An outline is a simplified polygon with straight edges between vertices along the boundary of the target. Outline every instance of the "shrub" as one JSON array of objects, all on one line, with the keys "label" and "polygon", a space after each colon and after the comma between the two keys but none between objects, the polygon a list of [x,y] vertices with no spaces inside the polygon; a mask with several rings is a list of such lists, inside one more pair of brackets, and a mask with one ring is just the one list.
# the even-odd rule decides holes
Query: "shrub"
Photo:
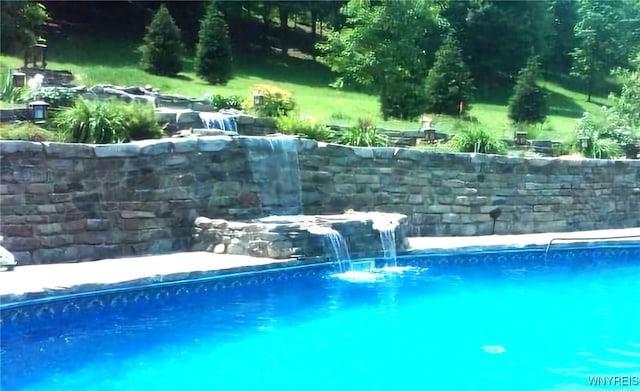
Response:
[{"label": "shrub", "polygon": [[146,138],[157,138],[163,135],[152,107],[141,104],[127,104],[115,101],[103,101],[89,102],[79,97],[74,106],[60,110],[54,116],[54,123],[70,142],[105,144],[124,142]]},{"label": "shrub", "polygon": [[536,58],[530,58],[526,67],[521,70],[514,90],[514,95],[509,99],[508,114],[509,118],[516,123],[538,123],[545,121],[547,110],[545,96],[541,88],[537,85],[536,80],[539,70],[539,65]]},{"label": "shrub", "polygon": [[505,146],[496,132],[491,131],[479,124],[473,124],[464,128],[459,132],[455,136],[449,143],[450,143],[452,149],[459,152],[469,152],[493,154],[501,154],[505,152]]},{"label": "shrub", "polygon": [[[632,143],[632,137],[629,129],[622,127],[618,127],[616,123],[608,116],[606,108],[602,108],[606,117],[600,118],[596,118],[590,112],[585,112],[579,121],[575,129],[577,148],[585,157],[606,159],[621,156],[625,153],[622,146]],[[582,147],[582,139],[586,140],[587,148]]]},{"label": "shrub", "polygon": [[312,118],[303,118],[296,115],[288,114],[290,115],[278,117],[276,121],[277,126],[280,132],[284,134],[295,135],[308,139],[324,142],[330,142],[333,138],[333,133],[323,125],[317,124]]},{"label": "shrub", "polygon": [[426,99],[423,80],[417,77],[397,77],[389,76],[389,80],[384,84],[381,93],[381,113],[384,120],[391,118],[396,118],[406,120],[411,120],[417,118],[425,111]]},{"label": "shrub", "polygon": [[31,89],[27,91],[24,97],[25,101],[42,100],[49,103],[51,109],[63,107],[69,107],[73,106],[78,95],[70,90],[69,88],[61,87],[42,87],[38,89]]},{"label": "shrub", "polygon": [[195,63],[195,68],[196,74],[213,84],[224,84],[231,79],[232,73],[232,53],[227,24],[213,0],[208,6],[205,15],[200,23],[199,38],[196,50]]},{"label": "shrub", "polygon": [[232,95],[224,96],[226,95],[215,94],[217,95],[209,96],[208,99],[209,103],[219,110],[222,109],[228,109],[230,108],[234,109],[241,110],[243,105],[243,100],[242,96],[236,95]]},{"label": "shrub", "polygon": [[181,32],[174,20],[165,6],[161,5],[147,29],[147,33],[143,39],[141,64],[142,68],[149,73],[161,75],[175,75],[182,70],[182,66],[181,57],[183,48],[181,40]]},{"label": "shrub", "polygon": [[253,95],[246,103],[245,106],[249,108],[250,111],[262,117],[275,117],[286,116],[289,112],[293,111],[296,105],[291,92],[288,91],[274,85],[266,84],[262,84],[253,86],[253,94],[258,94],[262,95],[262,104],[256,105],[253,99]]},{"label": "shrub", "polygon": [[350,128],[342,132],[335,134],[334,141],[340,144],[353,146],[370,147],[383,147],[389,145],[389,139],[384,135],[379,133],[377,128],[373,125],[371,120],[362,118],[358,120],[358,125]]},{"label": "shrub", "polygon": [[125,141],[161,138],[163,134],[162,128],[159,123],[155,113],[154,109],[151,105],[140,103],[132,103],[134,104],[123,105],[123,110],[125,130],[126,137]]},{"label": "shrub", "polygon": [[72,142],[106,144],[121,142],[126,139],[124,120],[120,106],[115,102],[89,102],[81,98],[76,101],[74,106],[60,111],[54,115],[54,124],[66,135],[68,140]]}]

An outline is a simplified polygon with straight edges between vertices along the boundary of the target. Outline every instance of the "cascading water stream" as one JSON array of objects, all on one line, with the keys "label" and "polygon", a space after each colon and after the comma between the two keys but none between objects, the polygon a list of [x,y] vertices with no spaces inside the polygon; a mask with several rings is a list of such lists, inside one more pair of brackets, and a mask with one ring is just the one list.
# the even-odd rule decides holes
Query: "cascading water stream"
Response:
[{"label": "cascading water stream", "polygon": [[202,121],[204,128],[209,129],[218,129],[220,130],[237,132],[237,125],[234,117],[230,115],[217,112],[200,112],[198,115]]},{"label": "cascading water stream", "polygon": [[388,220],[380,220],[378,221],[374,221],[373,228],[379,231],[382,249],[383,249],[383,255],[386,262],[385,266],[393,268],[397,267],[396,246],[396,240],[395,231],[397,227],[397,222]]},{"label": "cascading water stream", "polygon": [[326,252],[330,253],[335,262],[338,264],[340,273],[344,273],[352,270],[352,265],[347,242],[343,236],[337,231],[329,227],[317,226],[311,226],[307,229],[310,233],[320,235],[323,237],[323,245]]},{"label": "cascading water stream", "polygon": [[247,139],[248,155],[254,181],[258,187],[261,206],[264,213],[268,215],[301,215],[303,211],[297,144],[296,139],[291,137],[267,137]]}]

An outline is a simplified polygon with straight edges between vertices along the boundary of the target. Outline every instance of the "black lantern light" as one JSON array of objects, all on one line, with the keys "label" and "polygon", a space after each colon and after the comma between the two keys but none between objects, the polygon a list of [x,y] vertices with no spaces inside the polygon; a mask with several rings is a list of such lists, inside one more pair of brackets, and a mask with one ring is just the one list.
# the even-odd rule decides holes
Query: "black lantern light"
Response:
[{"label": "black lantern light", "polygon": [[12,73],[12,79],[13,87],[24,87],[26,84],[26,75],[25,73],[16,71]]},{"label": "black lantern light", "polygon": [[434,143],[436,140],[436,130],[433,128],[428,128],[424,130],[425,132],[425,139],[430,143]]},{"label": "black lantern light", "polygon": [[31,119],[35,122],[42,122],[46,121],[47,117],[49,104],[43,101],[33,101],[28,103],[28,107],[31,115]]},{"label": "black lantern light", "polygon": [[516,132],[516,144],[519,145],[526,145],[527,143],[527,137],[528,133],[526,132]]}]

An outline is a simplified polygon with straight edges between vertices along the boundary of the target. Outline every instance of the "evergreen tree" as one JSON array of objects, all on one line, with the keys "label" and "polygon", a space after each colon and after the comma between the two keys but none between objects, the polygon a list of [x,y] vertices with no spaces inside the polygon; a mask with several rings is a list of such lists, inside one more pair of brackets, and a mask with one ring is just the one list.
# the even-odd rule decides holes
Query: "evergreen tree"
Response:
[{"label": "evergreen tree", "polygon": [[514,90],[514,94],[509,101],[509,118],[516,123],[540,123],[545,120],[547,110],[544,92],[537,84],[536,80],[539,74],[539,64],[537,58],[533,57],[528,60],[526,67],[521,70]]},{"label": "evergreen tree", "polygon": [[463,60],[462,54],[457,40],[453,33],[449,33],[435,55],[435,62],[428,74],[426,81],[427,112],[454,114],[460,113],[460,108],[466,109],[470,108],[469,103],[472,98],[474,88],[472,82],[470,73],[466,64]]},{"label": "evergreen tree", "polygon": [[215,3],[211,2],[208,6],[205,16],[201,21],[199,36],[199,40],[196,51],[195,66],[196,73],[210,83],[215,84],[224,84],[231,79],[232,71],[232,54],[227,25]]},{"label": "evergreen tree", "polygon": [[181,40],[181,32],[174,20],[165,6],[161,5],[150,24],[147,28],[147,32],[143,40],[143,44],[141,48],[142,55],[141,64],[144,70],[152,74],[165,75],[174,75],[178,73],[182,70],[181,56],[183,47]]}]

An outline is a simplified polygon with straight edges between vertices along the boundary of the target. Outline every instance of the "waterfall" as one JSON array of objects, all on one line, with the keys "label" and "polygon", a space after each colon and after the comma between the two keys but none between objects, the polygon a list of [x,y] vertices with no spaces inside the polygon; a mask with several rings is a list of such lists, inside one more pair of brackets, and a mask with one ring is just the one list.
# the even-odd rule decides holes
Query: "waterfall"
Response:
[{"label": "waterfall", "polygon": [[386,267],[397,267],[396,248],[396,243],[395,232],[397,225],[397,221],[383,220],[378,221],[374,221],[373,228],[379,231],[382,249],[383,249],[383,255],[386,262]]},{"label": "waterfall", "polygon": [[352,270],[352,265],[347,242],[343,236],[339,232],[332,228],[319,226],[312,226],[307,229],[312,234],[322,235],[323,239],[323,244],[326,252],[330,253],[335,262],[338,264],[340,273],[344,273]]},{"label": "waterfall", "polygon": [[[12,253],[7,250],[2,246],[0,246],[0,267],[3,266],[7,267],[10,270],[12,270],[16,263],[15,259]],[[0,236],[0,242],[2,242],[3,238],[4,237]]]},{"label": "waterfall", "polygon": [[199,117],[201,118],[204,128],[209,129],[218,129],[220,130],[237,132],[237,125],[234,117],[230,115],[217,112],[199,112]]},{"label": "waterfall", "polygon": [[297,142],[295,138],[287,137],[267,137],[265,138],[255,138],[247,139],[248,156],[254,181],[258,186],[262,209],[265,214],[272,215],[301,215],[303,211],[302,204],[302,196],[298,157]]}]

